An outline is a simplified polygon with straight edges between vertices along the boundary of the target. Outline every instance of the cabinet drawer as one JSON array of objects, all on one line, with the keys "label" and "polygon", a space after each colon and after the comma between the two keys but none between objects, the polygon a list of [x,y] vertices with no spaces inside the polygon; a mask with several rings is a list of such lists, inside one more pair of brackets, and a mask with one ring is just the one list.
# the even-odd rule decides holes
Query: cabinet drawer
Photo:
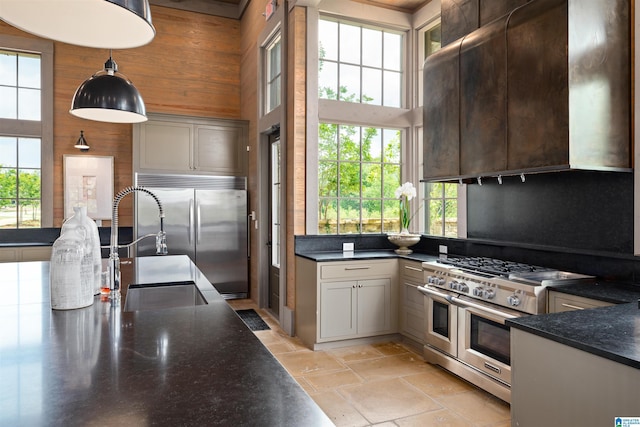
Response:
[{"label": "cabinet drawer", "polygon": [[570,295],[559,292],[549,291],[548,296],[548,312],[552,313],[585,309],[599,307],[614,305],[604,301],[587,298],[574,295]]},{"label": "cabinet drawer", "polygon": [[392,267],[391,263],[387,262],[371,263],[373,262],[364,262],[360,263],[344,263],[321,265],[320,270],[320,279],[341,279],[352,278],[356,279],[364,277],[379,276],[389,276],[392,272]]},{"label": "cabinet drawer", "polygon": [[422,264],[419,262],[409,262],[405,261],[401,263],[401,268],[400,275],[404,278],[412,279],[419,283],[424,283],[424,273],[422,268]]}]

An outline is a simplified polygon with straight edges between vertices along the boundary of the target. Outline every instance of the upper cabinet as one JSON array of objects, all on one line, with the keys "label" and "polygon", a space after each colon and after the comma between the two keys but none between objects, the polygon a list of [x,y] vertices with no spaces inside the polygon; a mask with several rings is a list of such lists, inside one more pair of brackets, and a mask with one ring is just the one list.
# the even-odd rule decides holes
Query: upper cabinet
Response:
[{"label": "upper cabinet", "polygon": [[[438,181],[524,173],[574,169],[601,170],[631,170],[630,109],[630,7],[627,1],[536,0],[525,4],[450,43],[426,60],[424,70],[424,180]],[[443,0],[442,29],[456,24],[445,20]]]},{"label": "upper cabinet", "polygon": [[466,35],[498,18],[502,17],[515,8],[526,3],[531,0],[441,0],[441,21],[447,24],[442,26],[442,45],[444,46]]},{"label": "upper cabinet", "polygon": [[148,121],[134,126],[134,171],[165,173],[185,173],[245,176],[247,172],[246,165],[248,130],[247,122],[238,120],[210,119],[154,114],[150,114]]}]

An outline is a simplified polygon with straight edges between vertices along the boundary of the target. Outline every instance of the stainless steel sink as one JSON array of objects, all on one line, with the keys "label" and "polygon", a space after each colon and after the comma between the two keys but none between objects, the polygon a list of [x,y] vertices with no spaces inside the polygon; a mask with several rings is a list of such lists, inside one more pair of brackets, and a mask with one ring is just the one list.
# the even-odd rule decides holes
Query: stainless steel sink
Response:
[{"label": "stainless steel sink", "polygon": [[206,300],[203,296],[194,282],[190,281],[184,282],[176,282],[145,284],[131,284],[127,289],[124,306],[124,311],[132,311],[155,310],[178,307],[187,307],[207,304]]}]

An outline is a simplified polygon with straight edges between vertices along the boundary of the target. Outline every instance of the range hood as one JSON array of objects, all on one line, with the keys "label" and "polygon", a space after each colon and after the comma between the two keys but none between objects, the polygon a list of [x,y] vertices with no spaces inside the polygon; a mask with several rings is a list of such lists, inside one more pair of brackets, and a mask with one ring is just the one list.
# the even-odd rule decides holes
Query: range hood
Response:
[{"label": "range hood", "polygon": [[630,6],[627,0],[533,0],[449,44],[426,60],[424,70],[424,181],[439,181],[577,169],[594,170],[631,171],[631,155]]}]

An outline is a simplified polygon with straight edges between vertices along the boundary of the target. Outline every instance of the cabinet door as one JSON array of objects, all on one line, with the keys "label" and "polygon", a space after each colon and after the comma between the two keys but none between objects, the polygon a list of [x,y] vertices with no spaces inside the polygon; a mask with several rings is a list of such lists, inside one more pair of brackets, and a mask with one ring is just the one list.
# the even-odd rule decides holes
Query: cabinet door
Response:
[{"label": "cabinet door", "polygon": [[460,95],[459,72],[459,52],[460,40],[435,53],[426,60],[424,68],[424,80],[423,135],[424,139],[423,148],[423,177],[428,180],[436,180],[442,178],[455,177],[460,175]]},{"label": "cabinet door", "polygon": [[388,332],[391,328],[391,283],[389,279],[375,279],[373,280],[357,281],[357,329],[358,335],[366,335],[383,332]]},{"label": "cabinet door", "polygon": [[192,160],[191,156],[192,150],[191,144],[192,138],[192,127],[189,123],[157,122],[150,121],[140,125],[139,158],[139,165],[140,169],[175,171],[182,172],[191,170],[192,164]]},{"label": "cabinet door", "polygon": [[475,176],[490,172],[504,171],[507,167],[506,130],[506,43],[504,35],[504,20],[500,19],[474,32],[474,37],[465,38],[461,46],[460,57],[460,169],[463,176]]},{"label": "cabinet door", "polygon": [[244,174],[245,170],[244,166],[245,162],[246,150],[244,132],[244,127],[240,124],[236,125],[223,125],[209,126],[197,125],[195,132],[195,159],[194,163],[195,169],[201,171],[214,172],[218,174],[231,175],[240,175]]},{"label": "cabinet door", "polygon": [[357,304],[356,300],[357,290],[357,281],[347,281],[345,282],[326,282],[320,284],[320,339],[355,336],[357,332],[356,322],[357,320],[356,316]]}]

